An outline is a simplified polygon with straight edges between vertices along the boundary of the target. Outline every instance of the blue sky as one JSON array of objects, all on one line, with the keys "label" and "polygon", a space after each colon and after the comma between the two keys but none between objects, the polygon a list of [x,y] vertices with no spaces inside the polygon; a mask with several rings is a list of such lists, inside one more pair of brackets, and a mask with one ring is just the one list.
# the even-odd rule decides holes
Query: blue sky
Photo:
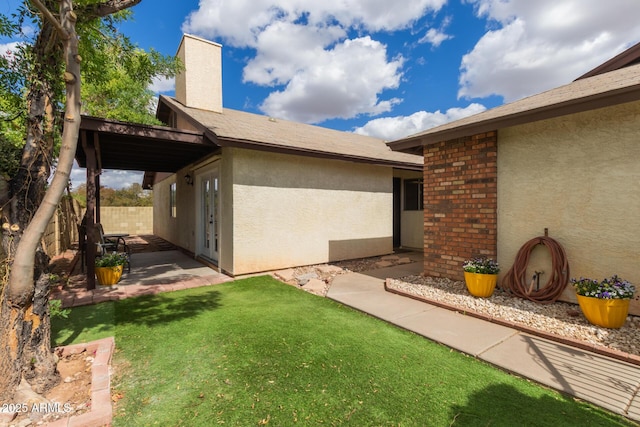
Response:
[{"label": "blue sky", "polygon": [[[391,140],[565,84],[632,45],[640,41],[640,0],[397,0],[393,1],[379,0],[144,0],[133,8],[134,20],[121,26],[121,30],[142,48],[153,48],[167,55],[174,55],[184,31],[223,44],[223,102],[225,107],[315,124],[340,130],[367,134]],[[103,177],[103,185],[120,187],[130,175],[122,173]],[[173,81],[161,81],[153,87],[163,93],[172,94]],[[16,0],[5,0],[2,13]]]}]

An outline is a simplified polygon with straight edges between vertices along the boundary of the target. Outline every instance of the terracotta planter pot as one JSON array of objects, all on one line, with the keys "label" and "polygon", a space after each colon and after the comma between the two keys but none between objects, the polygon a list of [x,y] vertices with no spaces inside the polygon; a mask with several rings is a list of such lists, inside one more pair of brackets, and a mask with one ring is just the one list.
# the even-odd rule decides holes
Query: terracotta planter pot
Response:
[{"label": "terracotta planter pot", "polygon": [[590,323],[607,328],[619,328],[624,325],[629,309],[630,299],[603,299],[576,295],[581,309],[585,317]]},{"label": "terracotta planter pot", "polygon": [[123,269],[123,265],[111,267],[95,267],[95,273],[99,284],[103,286],[109,286],[114,285],[118,283],[122,275]]},{"label": "terracotta planter pot", "polygon": [[484,298],[489,297],[493,294],[497,282],[498,274],[489,274],[471,273],[465,271],[464,274],[466,286],[471,295]]}]

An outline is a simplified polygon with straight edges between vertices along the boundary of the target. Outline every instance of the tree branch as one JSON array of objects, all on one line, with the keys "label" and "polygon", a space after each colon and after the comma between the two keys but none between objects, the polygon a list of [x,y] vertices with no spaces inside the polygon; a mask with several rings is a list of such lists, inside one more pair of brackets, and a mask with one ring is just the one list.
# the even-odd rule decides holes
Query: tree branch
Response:
[{"label": "tree branch", "polygon": [[103,2],[82,7],[77,7],[78,16],[82,16],[85,18],[90,16],[97,17],[104,17],[129,8],[138,4],[143,0],[108,0]]},{"label": "tree branch", "polygon": [[63,40],[68,40],[69,36],[68,32],[63,28],[61,24],[54,16],[48,8],[39,0],[31,0],[36,7],[44,15],[45,19],[49,21],[57,31]]}]

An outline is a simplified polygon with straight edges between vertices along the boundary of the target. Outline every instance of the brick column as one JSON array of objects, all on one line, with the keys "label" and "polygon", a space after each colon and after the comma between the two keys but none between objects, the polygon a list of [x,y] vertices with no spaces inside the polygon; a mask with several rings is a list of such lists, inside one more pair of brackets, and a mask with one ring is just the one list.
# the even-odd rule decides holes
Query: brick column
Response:
[{"label": "brick column", "polygon": [[462,262],[467,259],[479,256],[497,257],[497,132],[494,131],[430,145],[424,147],[424,272],[426,276],[445,277],[457,280],[463,280]]}]

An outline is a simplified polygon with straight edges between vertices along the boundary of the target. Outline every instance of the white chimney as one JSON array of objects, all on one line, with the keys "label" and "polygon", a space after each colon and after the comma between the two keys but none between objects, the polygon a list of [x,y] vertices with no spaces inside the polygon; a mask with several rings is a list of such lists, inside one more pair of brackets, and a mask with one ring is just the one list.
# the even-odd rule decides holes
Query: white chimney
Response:
[{"label": "white chimney", "polygon": [[175,96],[177,100],[185,106],[222,113],[222,86],[221,45],[195,36],[184,34],[176,55],[183,62],[184,70],[176,78]]}]

